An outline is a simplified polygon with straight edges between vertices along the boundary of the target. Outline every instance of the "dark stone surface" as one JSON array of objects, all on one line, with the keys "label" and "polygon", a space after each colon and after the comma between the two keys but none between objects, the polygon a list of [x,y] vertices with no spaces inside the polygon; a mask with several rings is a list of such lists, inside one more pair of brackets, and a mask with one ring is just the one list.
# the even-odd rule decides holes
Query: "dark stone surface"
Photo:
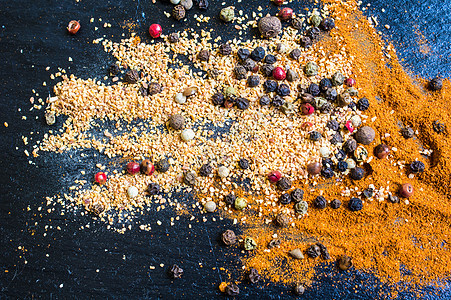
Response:
[{"label": "dark stone surface", "polygon": [[[88,156],[83,158],[75,151],[63,154],[44,153],[30,165],[23,151],[40,139],[49,128],[45,125],[42,111],[29,111],[31,90],[35,89],[44,100],[51,91],[52,83],[48,76],[60,67],[81,78],[96,77],[100,79],[107,74],[107,68],[115,60],[98,45],[92,44],[92,39],[104,36],[115,41],[130,35],[125,23],[130,22],[136,25],[133,29],[145,41],[151,41],[146,30],[151,23],[161,23],[166,33],[189,27],[197,27],[192,15],[202,13],[214,16],[211,23],[201,25],[204,29],[215,28],[215,32],[226,37],[226,32],[235,32],[232,24],[220,24],[217,15],[221,1],[212,1],[208,10],[203,12],[195,8],[187,13],[187,20],[179,23],[165,17],[163,11],[171,12],[172,5],[164,2],[153,5],[150,1],[128,0],[108,1],[42,0],[38,1],[20,0],[10,1],[0,0],[0,159],[3,167],[0,179],[0,298],[84,299],[89,298],[169,299],[216,298],[221,296],[217,287],[220,282],[228,279],[226,273],[219,271],[220,266],[230,269],[235,279],[239,279],[237,270],[241,267],[238,250],[230,250],[220,243],[220,235],[226,229],[231,228],[240,233],[229,221],[212,222],[210,214],[205,224],[199,215],[192,222],[185,216],[173,226],[169,226],[169,218],[176,215],[168,209],[157,214],[153,208],[137,218],[132,230],[119,234],[107,229],[105,224],[85,215],[55,206],[54,212],[48,213],[44,198],[58,193],[69,193],[68,187],[75,178],[83,179],[95,173],[92,161],[105,162],[105,158],[85,150]],[[380,29],[396,42],[400,54],[414,73],[432,77],[438,74],[449,76],[451,10],[448,2],[439,0],[417,1],[388,1],[372,0],[371,8],[379,18],[381,25],[391,24],[391,30]],[[347,272],[340,272],[330,263],[318,269],[318,275],[312,287],[306,290],[304,299],[378,299],[387,288],[372,275],[351,269]],[[261,282],[255,285],[240,284],[240,298],[283,299],[294,298],[291,287]],[[266,1],[225,2],[248,12],[260,5],[274,15],[278,8]],[[419,53],[413,24],[423,32],[431,50],[428,54]],[[451,291],[426,288],[427,299],[450,299]],[[166,272],[175,263],[185,270],[182,279],[171,281]],[[71,19],[81,20],[81,29],[76,36],[68,35],[65,28]],[[136,224],[149,223],[153,226],[151,232],[139,231]],[[399,294],[398,299],[415,299],[409,291]],[[32,137],[28,146],[23,145],[21,135]],[[104,22],[112,23],[112,28],[103,28]],[[302,7],[305,3],[299,1],[292,8]],[[156,226],[156,220],[162,220],[163,226]],[[79,170],[86,170],[88,175],[82,176]],[[380,12],[382,7],[388,10],[384,15]],[[9,127],[5,128],[2,122],[9,122]],[[55,126],[61,128],[61,118]],[[149,270],[150,265],[156,266],[156,270]],[[91,17],[96,18],[94,23],[89,22]],[[238,256],[228,255],[232,251]]]}]

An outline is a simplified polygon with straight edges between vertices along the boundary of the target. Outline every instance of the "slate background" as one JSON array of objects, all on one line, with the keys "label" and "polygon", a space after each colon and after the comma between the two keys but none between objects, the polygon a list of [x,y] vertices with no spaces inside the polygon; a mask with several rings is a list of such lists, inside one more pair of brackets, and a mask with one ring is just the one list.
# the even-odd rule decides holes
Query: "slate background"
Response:
[{"label": "slate background", "polygon": [[[206,27],[225,37],[230,35],[232,25],[224,25],[218,21],[217,12],[222,1],[212,1],[207,13],[196,8],[190,11],[186,22],[176,23],[164,16],[163,11],[170,11],[171,5],[166,3],[151,4],[149,0],[88,1],[48,0],[18,0],[12,1],[0,0],[0,159],[2,168],[0,179],[0,299],[68,299],[104,298],[119,299],[186,299],[195,298],[207,299],[223,297],[218,291],[217,284],[228,277],[217,268],[239,269],[240,260],[217,242],[223,229],[233,227],[229,221],[206,222],[190,221],[183,218],[172,227],[167,222],[175,214],[168,210],[156,214],[150,213],[137,220],[154,224],[157,218],[163,221],[163,226],[153,225],[151,233],[133,229],[121,235],[106,229],[105,225],[79,213],[68,212],[63,216],[58,213],[47,213],[43,197],[66,191],[73,178],[81,178],[80,169],[92,171],[93,151],[86,159],[75,160],[68,154],[58,155],[46,152],[35,161],[36,165],[30,165],[22,150],[31,148],[22,144],[21,136],[34,132],[31,145],[49,129],[44,123],[41,111],[29,111],[31,90],[35,89],[45,99],[51,90],[49,75],[61,67],[81,78],[103,77],[112,58],[91,41],[102,36],[118,41],[124,32],[129,37],[129,30],[121,28],[126,20],[135,22],[134,31],[147,42],[150,38],[145,34],[150,23],[161,23],[167,32],[196,26],[192,18],[195,13],[213,16],[212,20]],[[378,16],[384,36],[393,41],[411,74],[430,78],[439,74],[446,77],[450,75],[451,4],[447,1],[437,0],[418,1],[372,0],[366,13]],[[381,291],[387,290],[374,276],[354,270],[339,274],[331,264],[322,268],[312,288],[307,290],[304,299],[378,299]],[[254,286],[242,283],[240,298],[285,299],[294,298],[290,288],[269,283],[260,283]],[[226,3],[250,13],[259,5],[274,14],[278,9],[267,1],[244,1],[240,3],[227,0]],[[165,273],[174,262],[185,268],[185,274],[181,280],[171,281]],[[438,290],[427,288],[428,299],[451,299],[451,289]],[[68,36],[65,27],[71,19],[81,20],[82,28],[76,36]],[[415,23],[417,32],[422,32],[430,50],[426,55],[419,51],[419,35],[415,33]],[[313,5],[308,1],[298,1],[290,7],[297,8]],[[399,294],[398,299],[414,299],[413,294],[407,292]],[[103,22],[111,23],[113,28],[103,29]],[[390,31],[384,28],[385,23],[391,25]],[[155,270],[149,270],[149,265],[157,266]],[[91,17],[97,20],[93,23],[88,23]],[[2,122],[8,122],[9,127],[5,128]],[[49,84],[45,87],[41,85],[43,81]]]}]

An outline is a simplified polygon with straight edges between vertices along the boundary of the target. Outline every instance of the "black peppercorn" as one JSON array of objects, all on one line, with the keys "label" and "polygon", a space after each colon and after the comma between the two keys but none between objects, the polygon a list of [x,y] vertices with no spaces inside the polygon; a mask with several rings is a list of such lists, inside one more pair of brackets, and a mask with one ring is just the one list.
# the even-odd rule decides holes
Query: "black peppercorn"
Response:
[{"label": "black peppercorn", "polygon": [[341,202],[339,199],[335,199],[331,201],[330,205],[333,209],[337,209],[340,208],[342,203]]},{"label": "black peppercorn", "polygon": [[270,241],[268,245],[269,250],[270,249],[280,246],[281,242],[279,239],[274,239]]},{"label": "black peppercorn", "polygon": [[434,121],[432,125],[433,129],[436,133],[440,133],[439,134],[444,132],[446,128],[445,129],[445,124],[440,122],[437,120],[435,121]]},{"label": "black peppercorn", "polygon": [[343,161],[339,161],[337,164],[337,170],[340,172],[345,172],[347,169],[348,165],[346,161],[342,160]]},{"label": "black peppercorn", "polygon": [[236,284],[232,283],[231,283],[225,287],[225,293],[229,296],[235,296],[239,295],[239,288]]},{"label": "black peppercorn", "polygon": [[428,86],[430,90],[435,91],[441,90],[443,85],[442,80],[441,78],[437,77],[430,81]]},{"label": "black peppercorn", "polygon": [[388,200],[392,203],[399,203],[400,201],[399,197],[390,193],[388,196]]},{"label": "black peppercorn", "polygon": [[317,27],[311,27],[306,31],[306,35],[313,41],[318,39],[321,33],[319,28]]},{"label": "black peppercorn", "polygon": [[248,77],[247,82],[248,86],[251,87],[255,87],[259,85],[260,83],[260,77],[257,75],[252,75]]},{"label": "black peppercorn", "polygon": [[290,93],[290,89],[288,85],[283,83],[279,85],[278,86],[276,90],[276,93],[280,96],[288,96]]},{"label": "black peppercorn", "polygon": [[174,33],[169,34],[168,39],[170,43],[176,43],[178,42],[180,38],[178,33],[174,32]]},{"label": "black peppercorn", "polygon": [[330,80],[331,79],[325,78],[321,79],[321,80],[319,84],[320,90],[323,92],[327,91],[330,88],[332,88],[332,84]]},{"label": "black peppercorn", "polygon": [[322,209],[326,208],[327,204],[327,203],[326,199],[323,196],[319,196],[315,198],[313,203],[316,208]]},{"label": "black peppercorn", "polygon": [[276,91],[278,85],[277,81],[273,80],[266,80],[263,85],[264,90],[268,93]]},{"label": "black peppercorn", "polygon": [[251,268],[249,273],[248,276],[249,281],[254,284],[258,282],[261,278],[258,272],[259,271],[253,268]]},{"label": "black peppercorn", "polygon": [[325,31],[329,31],[333,29],[335,27],[335,23],[333,19],[331,18],[326,18],[322,20],[320,24],[320,28]]},{"label": "black peppercorn", "polygon": [[413,137],[415,133],[413,129],[409,127],[406,127],[401,129],[401,135],[406,139],[412,138]]},{"label": "black peppercorn", "polygon": [[277,108],[280,108],[285,102],[285,100],[281,97],[277,95],[272,99],[271,104],[271,105]]},{"label": "black peppercorn", "polygon": [[108,69],[109,74],[112,76],[116,76],[120,71],[120,69],[118,65],[116,64],[112,64]]},{"label": "black peppercorn", "polygon": [[291,198],[290,194],[286,193],[285,193],[280,196],[279,200],[281,204],[286,205],[290,203],[292,199]]},{"label": "black peppercorn", "polygon": [[249,161],[247,159],[243,158],[241,158],[238,162],[238,163],[240,167],[240,168],[244,169],[248,169],[249,167]]},{"label": "black peppercorn", "polygon": [[265,49],[262,47],[257,47],[251,52],[250,56],[253,60],[258,62],[264,59],[264,58],[266,54]]},{"label": "black peppercorn", "polygon": [[352,211],[358,211],[362,209],[363,208],[363,204],[361,199],[357,198],[351,198],[350,203],[349,201],[348,208]]},{"label": "black peppercorn", "polygon": [[274,70],[274,65],[270,64],[265,64],[260,67],[260,69],[261,73],[266,77],[270,77],[272,76],[273,68]]},{"label": "black peppercorn", "polygon": [[307,89],[307,93],[308,93],[315,97],[319,95],[320,93],[320,88],[317,84],[313,83],[311,83]]},{"label": "black peppercorn", "polygon": [[314,244],[316,245],[311,245],[306,251],[307,255],[312,258],[316,258],[321,255],[321,251],[318,245]]},{"label": "black peppercorn", "polygon": [[203,10],[204,10],[208,9],[209,5],[209,1],[207,0],[197,0],[198,2],[198,7]]},{"label": "black peppercorn", "polygon": [[162,88],[160,84],[156,82],[152,82],[148,84],[148,94],[151,96],[160,93],[162,90]]},{"label": "black peppercorn", "polygon": [[365,188],[367,189],[363,190],[363,193],[362,193],[365,198],[370,198],[372,197],[374,193],[374,189],[372,188]]},{"label": "black peppercorn", "polygon": [[249,50],[244,48],[240,48],[237,52],[237,55],[239,59],[243,62],[247,59],[248,59],[250,55],[250,51]]},{"label": "black peppercorn", "polygon": [[334,102],[337,100],[338,96],[338,95],[337,91],[333,88],[330,88],[324,92],[324,97],[328,100]]},{"label": "black peppercorn", "polygon": [[181,277],[183,274],[184,270],[177,265],[175,264],[170,268],[169,272],[172,278],[175,279],[181,278]]},{"label": "black peppercorn", "polygon": [[307,48],[311,46],[312,44],[312,39],[310,37],[306,36],[301,36],[299,40],[299,43],[302,47]]},{"label": "black peppercorn", "polygon": [[291,200],[294,202],[298,202],[302,200],[303,200],[304,192],[302,189],[296,188],[291,193]]},{"label": "black peppercorn", "polygon": [[320,108],[320,112],[326,114],[330,114],[331,110],[332,112],[333,107],[331,103],[327,102],[325,102]]},{"label": "black peppercorn", "polygon": [[259,101],[260,105],[265,106],[270,104],[271,103],[271,99],[266,95],[265,95],[261,97]]},{"label": "black peppercorn", "polygon": [[139,88],[139,92],[142,96],[146,97],[144,96],[148,96],[148,89],[142,86]]},{"label": "black peppercorn", "polygon": [[221,238],[223,243],[228,246],[235,244],[237,240],[236,234],[231,230],[229,229],[222,233]]},{"label": "black peppercorn", "polygon": [[249,58],[245,60],[242,64],[244,68],[248,71],[254,72],[257,66],[256,62],[250,58]]},{"label": "black peppercorn", "polygon": [[311,131],[309,135],[309,139],[313,141],[319,141],[322,137],[321,133],[320,133],[317,131]]},{"label": "black peppercorn", "polygon": [[363,97],[364,98],[359,99],[356,105],[357,105],[357,109],[361,111],[366,111],[369,107],[369,100],[367,98]]},{"label": "black peppercorn", "polygon": [[296,29],[298,29],[298,30],[302,28],[304,22],[303,21],[300,17],[296,17],[291,20],[291,26]]},{"label": "black peppercorn", "polygon": [[244,66],[240,65],[238,65],[234,68],[234,72],[236,79],[240,80],[245,79],[246,79],[247,75],[247,71]]},{"label": "black peppercorn", "polygon": [[210,51],[205,49],[199,52],[197,56],[199,60],[204,61],[208,61],[210,57]]},{"label": "black peppercorn", "polygon": [[231,46],[229,45],[231,44],[226,43],[219,45],[219,53],[222,55],[227,56],[231,54],[232,50]]},{"label": "black peppercorn", "polygon": [[230,205],[234,205],[236,198],[236,197],[233,193],[229,193],[231,194],[226,195],[224,199],[225,202]]},{"label": "black peppercorn", "polygon": [[155,169],[159,172],[164,173],[168,171],[170,166],[168,159],[164,158],[155,163]]},{"label": "black peppercorn", "polygon": [[356,150],[357,146],[357,142],[356,140],[351,138],[352,139],[347,140],[343,145],[343,150],[347,153],[352,153]]},{"label": "black peppercorn", "polygon": [[335,145],[341,143],[343,143],[343,139],[342,135],[338,132],[336,133],[332,136],[332,137],[330,141],[331,144]]},{"label": "black peppercorn", "polygon": [[278,188],[283,191],[289,190],[291,188],[292,184],[290,180],[288,178],[284,177],[277,182],[277,184]]},{"label": "black peppercorn", "polygon": [[184,183],[188,185],[195,185],[196,181],[197,181],[196,174],[192,172],[188,172],[184,174]]},{"label": "black peppercorn", "polygon": [[156,183],[150,183],[148,186],[148,193],[151,195],[155,195],[159,193],[161,188],[160,189],[160,185]]},{"label": "black peppercorn", "polygon": [[350,178],[354,180],[360,180],[365,176],[365,172],[363,168],[358,167],[354,167],[356,168],[351,169],[350,174]]},{"label": "black peppercorn", "polygon": [[296,48],[292,50],[289,55],[290,57],[291,58],[295,60],[299,60],[299,57],[300,59],[302,53],[300,49]]},{"label": "black peppercorn", "polygon": [[135,70],[130,70],[125,74],[124,79],[127,83],[133,84],[137,82],[138,82],[139,78],[139,73]]},{"label": "black peppercorn", "polygon": [[326,260],[330,259],[330,255],[327,249],[323,244],[318,242],[316,245],[319,247],[320,251],[320,252],[322,259]]},{"label": "black peppercorn", "polygon": [[326,127],[332,130],[337,131],[339,129],[339,125],[338,121],[337,121],[333,119],[334,120],[330,120],[326,123]]},{"label": "black peppercorn", "polygon": [[415,161],[410,164],[410,169],[412,173],[419,173],[424,171],[425,167],[424,163],[423,163],[420,161]]},{"label": "black peppercorn", "polygon": [[264,63],[269,64],[275,64],[273,63],[277,62],[277,58],[273,55],[271,54],[267,54],[269,55],[266,55],[264,59]]},{"label": "black peppercorn", "polygon": [[212,102],[214,105],[221,106],[224,104],[225,99],[223,94],[219,92],[215,93],[212,97]]},{"label": "black peppercorn", "polygon": [[239,97],[241,98],[237,98],[235,104],[236,107],[241,110],[245,110],[249,108],[250,103],[248,99]]},{"label": "black peppercorn", "polygon": [[173,8],[172,13],[172,17],[177,20],[181,20],[181,19],[185,18],[186,12],[185,7],[182,5],[177,5]]},{"label": "black peppercorn", "polygon": [[324,157],[326,158],[322,158],[321,162],[323,167],[326,168],[334,168],[334,164],[331,158],[328,158]]},{"label": "black peppercorn", "polygon": [[327,179],[332,178],[334,175],[333,169],[331,168],[322,168],[321,172],[321,176],[322,176]]},{"label": "black peppercorn", "polygon": [[346,159],[346,153],[341,149],[339,149],[335,155],[335,156],[337,159],[337,160],[341,161]]},{"label": "black peppercorn", "polygon": [[202,165],[200,169],[199,170],[199,175],[205,177],[209,176],[212,172],[213,169],[211,165],[207,163],[207,164]]}]

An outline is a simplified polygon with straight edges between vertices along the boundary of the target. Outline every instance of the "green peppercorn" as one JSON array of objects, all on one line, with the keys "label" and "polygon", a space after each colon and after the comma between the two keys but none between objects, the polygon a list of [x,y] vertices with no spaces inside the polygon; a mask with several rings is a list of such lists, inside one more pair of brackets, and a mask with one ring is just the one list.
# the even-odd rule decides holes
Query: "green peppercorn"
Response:
[{"label": "green peppercorn", "polygon": [[345,79],[344,75],[340,72],[337,72],[333,74],[331,80],[333,85],[335,86],[339,86],[343,85]]},{"label": "green peppercorn", "polygon": [[309,20],[311,25],[315,27],[318,27],[320,24],[322,20],[321,16],[317,14],[313,14],[310,18],[310,20]]},{"label": "green peppercorn", "polygon": [[225,98],[229,98],[231,96],[236,96],[237,92],[236,89],[230,86],[228,86],[224,88],[224,96]]},{"label": "green peppercorn", "polygon": [[235,201],[234,205],[235,209],[239,210],[243,210],[247,205],[247,203],[246,199],[238,197],[238,198],[235,199]]},{"label": "green peppercorn", "polygon": [[302,200],[295,204],[294,208],[297,213],[301,215],[305,215],[307,213],[308,209],[308,203],[306,201]]},{"label": "green peppercorn", "polygon": [[307,76],[314,76],[318,74],[318,65],[314,62],[310,61],[312,62],[308,62],[304,68],[304,71]]},{"label": "green peppercorn", "polygon": [[295,112],[295,107],[291,102],[287,101],[280,107],[280,109],[284,114],[289,115],[293,115]]},{"label": "green peppercorn", "polygon": [[247,237],[246,237],[244,241],[244,249],[248,251],[253,250],[257,248],[257,244],[255,240],[253,238]]},{"label": "green peppercorn", "polygon": [[230,22],[234,20],[235,16],[234,8],[231,6],[224,8],[220,11],[220,19],[224,21],[225,22]]}]

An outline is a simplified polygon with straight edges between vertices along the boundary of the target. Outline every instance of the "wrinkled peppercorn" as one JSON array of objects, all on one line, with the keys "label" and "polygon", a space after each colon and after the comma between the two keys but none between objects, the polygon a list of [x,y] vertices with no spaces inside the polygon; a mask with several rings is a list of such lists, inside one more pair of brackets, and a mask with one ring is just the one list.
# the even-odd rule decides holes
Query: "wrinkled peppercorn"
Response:
[{"label": "wrinkled peppercorn", "polygon": [[301,36],[299,40],[299,43],[301,47],[307,48],[311,46],[312,44],[312,39],[308,36]]},{"label": "wrinkled peppercorn", "polygon": [[303,21],[300,17],[296,17],[291,20],[291,26],[296,29],[301,29],[303,25]]},{"label": "wrinkled peppercorn", "polygon": [[319,95],[320,93],[320,88],[317,84],[313,83],[311,83],[307,89],[307,93],[308,93],[315,97]]},{"label": "wrinkled peppercorn", "polygon": [[292,191],[290,197],[291,195],[291,200],[294,202],[298,202],[302,200],[303,200],[304,192],[302,189],[297,188]]},{"label": "wrinkled peppercorn", "polygon": [[127,83],[133,84],[137,82],[138,82],[139,78],[139,73],[135,70],[130,70],[125,74],[124,79]]},{"label": "wrinkled peppercorn", "polygon": [[339,161],[337,164],[337,170],[340,172],[344,172],[346,171],[348,166],[347,162],[342,160],[343,161]]},{"label": "wrinkled peppercorn", "polygon": [[330,120],[326,123],[326,127],[332,130],[337,131],[339,128],[339,123],[335,120]]},{"label": "wrinkled peppercorn", "polygon": [[442,79],[438,77],[436,77],[429,82],[428,86],[430,90],[435,91],[441,90],[443,85]]},{"label": "wrinkled peppercorn", "polygon": [[198,7],[203,10],[204,10],[208,9],[209,5],[209,1],[207,0],[197,0],[198,2]]},{"label": "wrinkled peppercorn", "polygon": [[389,192],[388,199],[391,203],[399,203],[400,201],[399,197],[390,193]]},{"label": "wrinkled peppercorn", "polygon": [[270,64],[265,64],[263,65],[259,68],[262,74],[266,77],[271,77],[272,75],[273,69],[275,68],[274,65]]},{"label": "wrinkled peppercorn", "polygon": [[148,94],[151,96],[160,93],[162,90],[162,88],[160,84],[156,82],[152,82],[148,84]]},{"label": "wrinkled peppercorn", "polygon": [[116,76],[120,71],[120,67],[116,64],[112,64],[108,69],[109,74],[112,76]]},{"label": "wrinkled peppercorn", "polygon": [[249,272],[248,277],[249,281],[254,284],[258,282],[259,280],[260,282],[261,277],[258,272],[259,271],[253,268],[251,268]]},{"label": "wrinkled peppercorn", "polygon": [[269,55],[266,55],[264,59],[264,63],[269,64],[275,64],[273,63],[277,62],[277,58],[273,55],[271,54],[267,54]]},{"label": "wrinkled peppercorn", "polygon": [[332,88],[332,84],[331,80],[327,78],[323,78],[323,80],[322,78],[319,84],[319,87],[322,92],[324,92],[331,88]]},{"label": "wrinkled peppercorn", "polygon": [[356,150],[357,146],[357,141],[351,138],[351,139],[348,140],[343,144],[343,148],[342,149],[347,153],[352,153]]},{"label": "wrinkled peppercorn", "polygon": [[139,88],[139,92],[142,96],[146,97],[144,96],[148,96],[148,89],[142,86]]},{"label": "wrinkled peppercorn", "polygon": [[248,59],[250,55],[250,51],[248,49],[244,48],[240,48],[237,52],[237,55],[239,59],[243,62],[247,59]]},{"label": "wrinkled peppercorn", "polygon": [[249,71],[253,72],[257,66],[255,61],[250,58],[249,58],[245,60],[242,64],[244,68],[248,71]]},{"label": "wrinkled peppercorn", "polygon": [[226,245],[229,246],[235,244],[237,240],[237,238],[235,234],[232,230],[229,229],[222,233],[221,238],[222,242]]},{"label": "wrinkled peppercorn", "polygon": [[320,112],[326,114],[330,114],[331,110],[332,112],[333,107],[331,103],[327,102],[325,102],[320,108]]},{"label": "wrinkled peppercorn", "polygon": [[311,27],[306,31],[306,35],[313,41],[319,39],[321,32],[319,28],[317,27]]},{"label": "wrinkled peppercorn", "polygon": [[245,79],[246,79],[247,75],[247,71],[244,66],[241,65],[237,65],[234,69],[233,71],[235,75],[236,79],[240,80]]},{"label": "wrinkled peppercorn", "polygon": [[277,95],[272,99],[271,104],[271,105],[277,108],[280,108],[285,102],[285,100],[281,97],[278,95]]},{"label": "wrinkled peppercorn", "polygon": [[335,156],[337,159],[337,160],[341,161],[346,159],[346,153],[341,149],[339,149],[335,155]]},{"label": "wrinkled peppercorn", "polygon": [[321,29],[325,31],[329,31],[333,29],[335,27],[335,23],[333,19],[331,18],[327,18],[323,19],[319,26],[320,26]]},{"label": "wrinkled peppercorn", "polygon": [[337,261],[337,265],[340,270],[345,271],[352,267],[352,262],[351,258],[345,255],[344,255],[340,257],[339,257]]},{"label": "wrinkled peppercorn", "polygon": [[336,101],[338,97],[338,93],[337,92],[334,88],[330,88],[324,92],[324,97],[328,100],[334,102]]},{"label": "wrinkled peppercorn", "polygon": [[314,76],[318,74],[318,65],[314,62],[308,62],[304,68],[304,71],[307,76]]},{"label": "wrinkled peppercorn", "polygon": [[286,205],[290,203],[292,199],[291,198],[290,194],[286,193],[285,193],[280,196],[279,200],[281,204]]},{"label": "wrinkled peppercorn", "polygon": [[299,296],[303,295],[305,291],[305,287],[301,284],[297,284],[294,288],[293,293],[294,291],[294,294]]},{"label": "wrinkled peppercorn", "polygon": [[439,134],[444,132],[446,128],[445,129],[445,124],[440,122],[436,120],[437,121],[434,121],[432,125],[433,129],[436,133],[440,133]]},{"label": "wrinkled peppercorn", "polygon": [[322,176],[327,179],[332,178],[334,175],[333,169],[331,168],[322,168],[321,172],[321,176]]},{"label": "wrinkled peppercorn", "polygon": [[365,176],[365,172],[363,168],[358,167],[354,167],[356,168],[351,169],[350,174],[350,178],[354,180],[360,180]]},{"label": "wrinkled peppercorn", "polygon": [[186,12],[186,10],[184,6],[182,5],[177,5],[173,8],[172,13],[172,17],[177,20],[181,20],[181,19],[185,18]]},{"label": "wrinkled peppercorn", "polygon": [[410,164],[410,169],[412,173],[419,173],[424,171],[425,167],[424,163],[423,163],[420,161],[415,161]]},{"label": "wrinkled peppercorn", "polygon": [[296,48],[292,50],[289,55],[290,57],[291,58],[295,60],[299,60],[299,57],[300,59],[302,53],[300,49]]},{"label": "wrinkled peppercorn", "polygon": [[155,164],[155,169],[159,172],[164,173],[168,171],[170,167],[170,165],[168,159],[164,158],[160,160]]},{"label": "wrinkled peppercorn", "polygon": [[184,270],[177,265],[175,264],[170,268],[169,272],[172,278],[175,279],[181,278],[181,277],[183,274]]},{"label": "wrinkled peppercorn", "polygon": [[341,143],[343,143],[343,139],[342,135],[338,132],[336,133],[332,136],[332,137],[330,141],[331,144],[335,145]]},{"label": "wrinkled peppercorn", "polygon": [[275,221],[276,225],[280,226],[281,227],[285,227],[289,226],[289,225],[292,221],[292,220],[288,215],[281,213],[276,216]]},{"label": "wrinkled peppercorn", "polygon": [[266,80],[263,85],[264,90],[268,93],[276,91],[278,85],[277,81],[273,80]]},{"label": "wrinkled peppercorn", "polygon": [[225,99],[223,94],[219,92],[215,93],[212,97],[212,102],[214,105],[221,106],[224,104]]},{"label": "wrinkled peppercorn", "polygon": [[184,183],[188,185],[195,185],[196,181],[197,181],[196,174],[193,172],[187,172],[186,174],[185,172],[184,179]]},{"label": "wrinkled peppercorn", "polygon": [[412,138],[413,137],[415,133],[413,129],[409,127],[406,127],[401,129],[401,135],[406,139]]},{"label": "wrinkled peppercorn", "polygon": [[248,86],[251,87],[255,87],[259,85],[260,83],[260,77],[257,75],[252,75],[248,77],[247,82]]},{"label": "wrinkled peppercorn", "polygon": [[262,18],[261,18],[258,23],[258,27],[261,34],[264,38],[272,38],[276,36],[281,32],[282,26],[280,19],[276,17],[272,16],[266,16]]},{"label": "wrinkled peppercorn", "polygon": [[362,193],[365,198],[370,198],[372,197],[374,193],[374,189],[372,188],[365,188],[367,189],[363,190],[363,193]]},{"label": "wrinkled peppercorn", "polygon": [[210,57],[210,51],[205,49],[199,52],[197,56],[199,60],[204,61],[208,61]]},{"label": "wrinkled peppercorn", "polygon": [[322,259],[326,260],[330,259],[330,255],[327,249],[323,244],[318,242],[316,245],[319,247],[320,251],[320,252]]},{"label": "wrinkled peppercorn", "polygon": [[253,60],[258,62],[264,59],[266,54],[265,49],[262,47],[257,47],[251,52],[250,56]]},{"label": "wrinkled peppercorn", "polygon": [[245,110],[249,108],[250,103],[248,99],[239,97],[241,98],[239,98],[236,99],[235,104],[236,107],[241,110]]},{"label": "wrinkled peppercorn", "polygon": [[227,195],[226,195],[224,199],[225,202],[230,205],[234,205],[234,204],[236,200],[236,196],[232,193],[231,193]]},{"label": "wrinkled peppercorn", "polygon": [[235,284],[231,283],[225,287],[225,293],[229,296],[235,296],[239,295],[239,287]]},{"label": "wrinkled peppercorn", "polygon": [[261,97],[259,101],[260,105],[265,106],[270,104],[271,103],[271,99],[266,95],[265,95]]},{"label": "wrinkled peppercorn", "polygon": [[309,138],[310,140],[315,141],[319,141],[322,137],[321,133],[317,131],[312,131],[311,133],[310,131]]},{"label": "wrinkled peppercorn", "polygon": [[207,163],[208,164],[203,164],[199,170],[199,175],[203,177],[205,177],[209,176],[212,172],[213,169],[211,165]]},{"label": "wrinkled peppercorn", "polygon": [[330,204],[331,208],[336,209],[340,208],[342,203],[341,202],[339,199],[335,199],[333,200],[332,200]]},{"label": "wrinkled peppercorn", "polygon": [[235,11],[234,7],[230,6],[222,9],[221,10],[219,14],[221,20],[225,22],[230,22],[234,20],[235,16]]},{"label": "wrinkled peppercorn", "polygon": [[321,161],[323,167],[326,168],[334,168],[334,163],[331,158],[325,157],[323,157]]},{"label": "wrinkled peppercorn", "polygon": [[291,188],[292,184],[290,180],[288,178],[284,177],[277,182],[277,184],[278,188],[283,191],[289,190]]},{"label": "wrinkled peppercorn", "polygon": [[306,254],[310,257],[312,258],[316,258],[321,255],[321,251],[318,245],[314,244],[316,245],[312,245],[306,250]]},{"label": "wrinkled peppercorn", "polygon": [[169,34],[168,39],[170,43],[176,43],[178,42],[180,38],[178,33],[174,32],[174,33]]},{"label": "wrinkled peppercorn", "polygon": [[332,75],[331,81],[334,86],[339,86],[343,85],[345,79],[344,75],[341,72],[337,72]]},{"label": "wrinkled peppercorn", "polygon": [[288,96],[290,93],[290,89],[288,85],[283,83],[279,85],[278,86],[276,90],[276,93],[280,96]]},{"label": "wrinkled peppercorn", "polygon": [[351,198],[350,203],[349,201],[348,208],[352,211],[358,211],[362,209],[363,208],[363,204],[361,199],[357,198]]},{"label": "wrinkled peppercorn", "polygon": [[356,105],[357,105],[357,109],[361,111],[366,111],[369,107],[369,100],[367,98],[363,97],[364,98],[359,99]]},{"label": "wrinkled peppercorn", "polygon": [[281,242],[279,239],[274,239],[270,241],[268,245],[269,250],[270,249],[280,246]]},{"label": "wrinkled peppercorn", "polygon": [[148,185],[148,189],[147,189],[149,194],[151,195],[155,195],[159,193],[161,189],[159,184],[155,183],[154,184],[153,182]]},{"label": "wrinkled peppercorn", "polygon": [[238,163],[240,167],[240,168],[244,169],[248,169],[249,167],[249,161],[247,159],[243,158],[241,158],[238,162]]},{"label": "wrinkled peppercorn", "polygon": [[227,56],[231,54],[232,50],[231,46],[229,45],[231,44],[226,43],[219,45],[219,53],[222,55]]},{"label": "wrinkled peppercorn", "polygon": [[327,204],[327,203],[326,199],[322,196],[317,196],[314,201],[313,203],[316,208],[322,209],[326,208]]}]

